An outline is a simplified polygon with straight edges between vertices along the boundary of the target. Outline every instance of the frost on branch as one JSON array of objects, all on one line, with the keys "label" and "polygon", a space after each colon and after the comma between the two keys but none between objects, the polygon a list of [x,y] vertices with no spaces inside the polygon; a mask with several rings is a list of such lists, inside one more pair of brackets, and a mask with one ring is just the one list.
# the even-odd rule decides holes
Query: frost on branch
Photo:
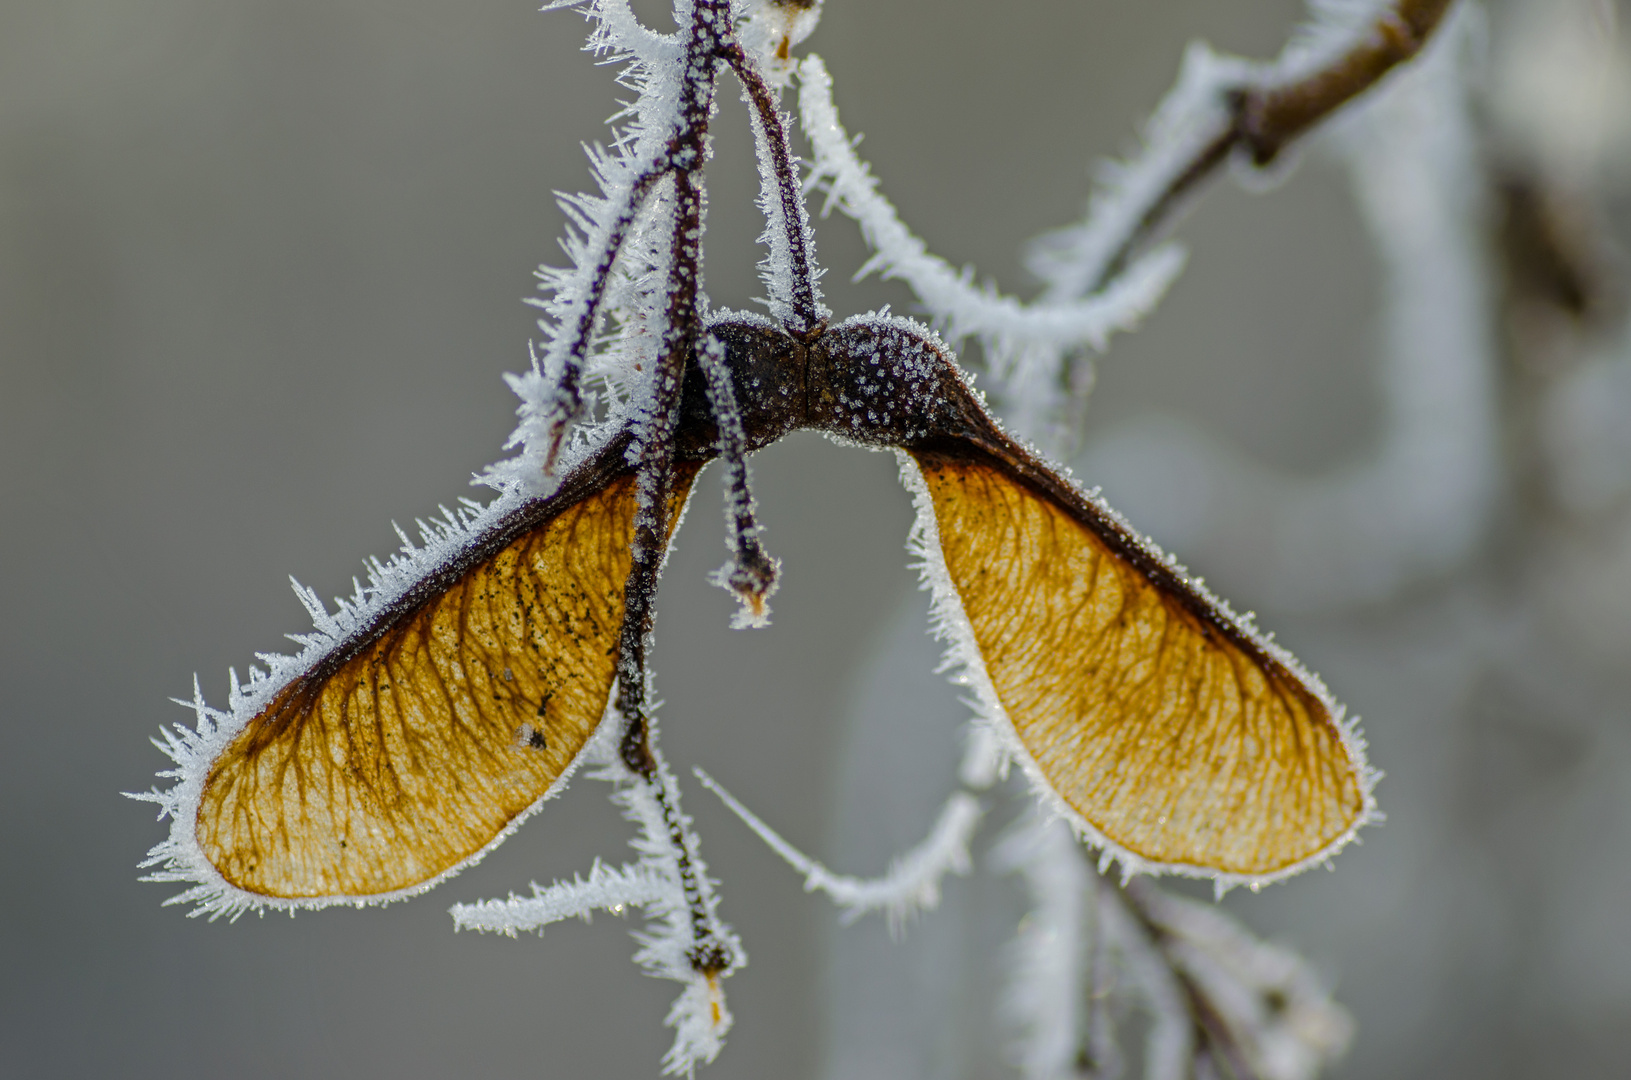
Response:
[{"label": "frost on branch", "polygon": [[[1085,392],[1091,378],[1063,378],[1067,362],[1102,349],[1112,332],[1131,328],[1155,305],[1183,266],[1183,251],[1174,245],[1150,245],[1214,169],[1247,153],[1265,164],[1327,111],[1366,88],[1367,63],[1386,69],[1410,56],[1436,24],[1449,0],[1422,0],[1413,4],[1375,0],[1313,0],[1311,21],[1294,34],[1278,59],[1265,63],[1221,55],[1200,43],[1189,49],[1180,78],[1144,131],[1143,150],[1127,161],[1106,166],[1084,222],[1042,238],[1033,247],[1029,264],[1047,288],[1029,305],[974,284],[972,268],[958,274],[906,229],[838,122],[829,77],[817,56],[801,64],[801,112],[816,157],[810,183],[827,186],[833,204],[857,221],[874,254],[861,269],[905,280],[935,321],[954,342],[973,336],[980,341],[1010,423],[1044,442],[1068,444],[1082,405],[1059,387],[1069,381]],[[1286,130],[1255,130],[1257,106],[1270,110],[1290,100]],[[1340,85],[1331,102],[1299,117],[1297,107]],[[1361,54],[1368,60],[1336,75],[1350,56]],[[1402,17],[1404,6],[1421,9]]]},{"label": "frost on branch", "polygon": [[[1143,924],[1142,930],[1178,979],[1201,1040],[1200,1054],[1237,1075],[1257,1076],[1265,1080],[1310,1080],[1345,1051],[1354,1027],[1346,1011],[1332,1001],[1327,987],[1304,960],[1289,950],[1258,940],[1216,906],[1183,900],[1138,882],[1124,893],[1129,908]],[[1124,924],[1122,928],[1130,937],[1136,930]]]},{"label": "frost on branch", "polygon": [[1342,1054],[1352,1037],[1353,1023],[1309,965],[1292,951],[1258,940],[1217,906],[1178,898],[1142,878],[1122,887],[1093,873],[1081,860],[1074,840],[1061,822],[1035,814],[1021,821],[992,854],[997,868],[1020,873],[1032,897],[1031,909],[1010,953],[1012,978],[1003,1010],[1021,1036],[1014,1045],[1015,1061],[1028,1080],[1052,1080],[1073,1075],[1118,1075],[1125,1063],[1116,1033],[1130,1007],[1142,1014],[1147,1024],[1144,1069],[1146,1080],[1214,1075],[1249,1076],[1265,1080],[1310,1080]]},{"label": "frost on branch", "polygon": [[629,907],[656,904],[671,887],[660,875],[641,865],[606,868],[597,858],[587,879],[576,877],[570,882],[557,882],[546,888],[533,884],[531,897],[518,897],[512,893],[508,899],[454,905],[450,910],[457,929],[501,933],[512,938],[524,931],[542,932],[548,924],[574,917],[588,919],[597,909],[620,915]]},{"label": "frost on branch", "polygon": [[1238,588],[1282,608],[1317,608],[1383,599],[1409,583],[1442,573],[1463,559],[1483,534],[1498,490],[1491,293],[1482,241],[1483,207],[1466,87],[1475,28],[1472,8],[1454,12],[1421,61],[1359,104],[1333,134],[1385,270],[1381,384],[1385,416],[1380,444],[1371,454],[1327,475],[1303,480],[1273,474],[1230,449],[1162,422],[1133,428],[1095,443],[1089,455],[1098,476],[1149,489],[1165,477],[1184,477],[1184,513],[1171,515],[1169,542],[1191,550],[1216,545]]},{"label": "frost on branch", "polygon": [[[1310,20],[1292,34],[1279,57],[1265,63],[1219,53],[1201,41],[1189,45],[1178,79],[1141,130],[1139,150],[1125,160],[1102,162],[1084,220],[1036,239],[1030,247],[1028,265],[1046,286],[1042,299],[1056,303],[1089,294],[1127,271],[1129,256],[1154,228],[1158,232],[1216,164],[1216,153],[1234,154],[1229,140],[1239,93],[1293,85],[1327,68],[1374,33],[1379,16],[1396,5],[1393,0],[1313,0]],[[1252,171],[1243,165],[1239,174],[1250,181]]]},{"label": "frost on branch", "polygon": [[[623,65],[617,80],[638,96],[613,118],[612,143],[587,149],[599,194],[560,195],[559,203],[569,222],[562,244],[568,266],[538,268],[540,298],[528,301],[541,309],[542,356],[534,354],[531,371],[509,380],[521,401],[521,422],[505,448],[521,448],[518,455],[489,469],[489,483],[522,483],[538,494],[547,493],[548,478],[560,472],[555,460],[570,425],[581,420],[616,421],[641,404],[642,373],[653,370],[662,333],[673,209],[673,183],[663,177],[665,144],[678,125],[684,46],[679,35],[657,35],[640,24],[624,0],[592,0],[581,7],[595,23],[586,48],[604,64]],[[585,430],[572,437],[580,444],[590,436]],[[567,0],[548,7],[575,6]]]},{"label": "frost on branch", "polygon": [[[1087,906],[1094,894],[1093,873],[1067,823],[1035,812],[1024,816],[991,854],[994,870],[1021,874],[1029,894],[1029,912],[1009,948],[1010,979],[1002,1005],[1005,1017],[1019,1034],[1011,1048],[1014,1062],[1027,1080],[1047,1080],[1071,1074],[1081,1057],[1085,1037],[1089,1040],[1087,1058],[1092,1068],[1113,1074],[1118,1057],[1109,1029],[1103,992],[1107,967],[1089,952],[1098,945],[1098,935],[1089,927]],[[1081,1031],[1085,1003],[1087,1007],[1086,1032]]]},{"label": "frost on branch", "polygon": [[769,624],[768,600],[778,585],[779,562],[763,550],[746,459],[746,443],[726,361],[725,348],[714,334],[707,333],[697,347],[697,359],[705,377],[708,396],[718,422],[721,455],[725,463],[725,511],[727,534],[732,550],[732,561],[710,576],[711,582],[735,594],[742,605],[732,618],[733,629],[760,628]]},{"label": "frost on branch", "polygon": [[[691,1075],[697,1065],[714,1061],[733,1022],[725,1002],[722,981],[746,962],[741,941],[718,917],[714,883],[708,876],[689,817],[678,812],[678,786],[660,758],[655,784],[633,775],[618,760],[611,740],[603,739],[584,754],[601,765],[590,777],[619,785],[613,797],[640,832],[631,842],[641,857],[633,864],[608,869],[597,860],[587,877],[543,887],[533,884],[532,895],[456,905],[451,909],[456,928],[499,933],[512,937],[570,917],[588,918],[598,909],[621,915],[628,907],[642,908],[649,922],[635,935],[640,945],[634,959],[650,975],[679,982],[683,988],[664,1021],[677,1033],[662,1062],[666,1074]],[[727,961],[721,968],[698,962],[698,948],[712,948]]]},{"label": "frost on branch", "polygon": [[895,858],[885,876],[868,879],[836,874],[794,847],[699,768],[697,778],[724,801],[728,808],[795,869],[804,874],[806,891],[821,891],[843,910],[846,924],[875,909],[884,912],[892,933],[897,933],[914,914],[938,907],[942,880],[947,873],[967,874],[971,868],[968,845],[984,811],[978,799],[964,791],[953,794],[947,801],[929,835],[915,847]]},{"label": "frost on branch", "polygon": [[953,343],[972,336],[982,342],[988,365],[1005,387],[1005,395],[1018,412],[1008,416],[1021,430],[1043,427],[1052,405],[1047,387],[1069,350],[1102,349],[1113,333],[1133,328],[1158,301],[1183,265],[1182,253],[1174,247],[1160,247],[1142,257],[1110,287],[1090,296],[1029,304],[974,284],[972,270],[956,271],[911,233],[857,154],[853,140],[841,126],[832,95],[832,80],[820,58],[811,54],[800,65],[800,109],[803,126],[815,154],[809,184],[829,191],[828,210],[835,206],[856,220],[873,254],[857,276],[872,272],[906,281],[938,327]]},{"label": "frost on branch", "polygon": [[769,249],[759,268],[768,293],[765,303],[779,324],[797,333],[811,333],[832,314],[822,303],[818,282],[824,272],[816,265],[814,233],[810,223],[802,189],[791,181],[795,163],[785,158],[787,118],[780,110],[779,94],[757,98],[751,85],[744,87],[761,185],[758,203],[767,224],[759,239]]}]

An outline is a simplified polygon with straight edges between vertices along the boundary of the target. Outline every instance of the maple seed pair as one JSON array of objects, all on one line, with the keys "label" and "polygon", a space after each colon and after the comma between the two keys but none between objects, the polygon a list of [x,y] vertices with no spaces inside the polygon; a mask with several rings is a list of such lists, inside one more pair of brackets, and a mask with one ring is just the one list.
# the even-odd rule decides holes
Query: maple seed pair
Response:
[{"label": "maple seed pair", "polygon": [[[999,430],[938,339],[906,320],[864,317],[797,339],[765,320],[737,317],[711,324],[703,347],[722,351],[748,451],[801,428],[900,453],[907,484],[917,490],[929,563],[974,652],[971,672],[995,724],[1010,729],[1021,765],[1054,794],[1085,836],[1139,865],[1242,879],[1270,878],[1334,852],[1369,814],[1368,775],[1355,739],[1323,687],[1147,546],[1112,513]],[[629,424],[606,432],[548,497],[527,502],[472,537],[433,574],[287,685],[225,746],[205,775],[195,823],[199,850],[232,886],[269,898],[366,898],[413,888],[478,856],[565,774],[603,719],[616,678],[636,515],[636,479],[628,454],[635,430]],[[663,521],[671,531],[701,466],[719,453],[720,436],[704,375],[693,354],[685,370]]]}]

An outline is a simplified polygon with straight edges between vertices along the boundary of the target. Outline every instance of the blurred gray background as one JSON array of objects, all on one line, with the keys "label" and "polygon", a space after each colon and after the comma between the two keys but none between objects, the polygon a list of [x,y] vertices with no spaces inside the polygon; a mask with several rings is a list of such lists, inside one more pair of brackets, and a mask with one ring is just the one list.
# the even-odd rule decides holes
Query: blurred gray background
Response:
[{"label": "blurred gray background", "polygon": [[[159,905],[172,889],[137,882],[136,862],[162,835],[147,806],[122,799],[166,763],[146,739],[191,714],[171,704],[197,674],[209,699],[224,699],[227,672],[307,625],[286,575],[333,596],[411,520],[469,493],[469,475],[499,456],[515,403],[499,376],[526,364],[532,267],[559,258],[553,190],[587,186],[580,142],[601,138],[618,90],[581,50],[583,20],[510,0],[7,0],[0,8],[0,876],[0,1072],[13,1076],[656,1076],[673,987],[638,975],[625,922],[609,917],[518,941],[454,934],[445,908],[622,859],[628,834],[597,783],[582,781],[482,864],[427,896],[387,908],[206,924]],[[1472,592],[1441,582],[1391,605],[1342,616],[1264,619],[1365,718],[1389,819],[1335,867],[1228,903],[1257,929],[1306,951],[1357,1017],[1359,1034],[1340,1076],[1623,1076],[1631,1045],[1625,655],[1618,638],[1593,653],[1561,644],[1550,670],[1588,722],[1555,724],[1549,689],[1520,692],[1462,658],[1488,626],[1488,574]],[[925,607],[902,547],[911,516],[891,459],[798,436],[755,459],[763,518],[786,575],[770,631],[728,631],[731,599],[703,579],[725,557],[715,481],[702,483],[663,588],[656,658],[666,750],[680,770],[700,763],[791,839],[850,872],[875,873],[933,819],[933,799],[873,821],[848,794],[861,782],[887,789],[893,763],[950,770],[963,706],[930,672],[935,646],[904,631]],[[827,59],[844,119],[907,220],[937,252],[1023,293],[1022,241],[1079,214],[1092,160],[1125,149],[1195,36],[1245,56],[1273,56],[1302,9],[1298,0],[832,0],[808,49]],[[1087,433],[1156,410],[1178,415],[1279,467],[1311,474],[1358,451],[1374,433],[1374,261],[1340,173],[1316,153],[1268,196],[1220,185],[1183,229],[1192,264],[1145,330],[1117,341],[1101,363]],[[710,1078],[865,1073],[828,1003],[865,988],[867,958],[951,941],[930,915],[897,946],[874,920],[835,938],[836,914],[693,784],[687,801],[752,962],[727,985],[738,1024]],[[729,79],[720,98],[706,281],[715,304],[746,307],[757,293],[755,185],[744,113]],[[847,220],[818,229],[828,301],[839,315],[912,302],[902,286],[848,280],[865,253]],[[1001,1033],[977,1026],[893,1075],[1000,1075]],[[896,711],[900,741],[871,746],[861,711]],[[975,996],[990,991],[993,960],[967,957],[962,978]],[[979,889],[1005,904],[1003,883],[953,883],[948,918]],[[1214,554],[1178,552],[1203,573]]]}]

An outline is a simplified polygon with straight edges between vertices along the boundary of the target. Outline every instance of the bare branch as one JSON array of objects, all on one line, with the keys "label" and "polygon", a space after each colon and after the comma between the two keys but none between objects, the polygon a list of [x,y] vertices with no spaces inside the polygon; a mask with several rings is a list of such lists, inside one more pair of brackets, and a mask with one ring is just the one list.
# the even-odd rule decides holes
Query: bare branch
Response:
[{"label": "bare branch", "polygon": [[[616,260],[629,233],[655,183],[670,171],[665,164],[656,164],[642,172],[631,185],[627,203],[610,228],[594,267],[588,289],[563,360],[552,398],[546,438],[547,442],[543,466],[546,473],[554,470],[567,425],[578,418],[582,411],[581,378],[593,330]],[[672,157],[673,141],[667,156]]]},{"label": "bare branch", "polygon": [[732,620],[735,628],[755,628],[768,625],[768,599],[776,589],[779,561],[766,554],[759,540],[760,533],[746,458],[746,439],[723,344],[711,333],[703,335],[695,354],[704,375],[706,391],[718,429],[718,447],[726,466],[726,511],[728,538],[734,559],[711,577],[714,583],[733,592],[743,605]]},{"label": "bare branch", "polygon": [[1189,196],[1216,174],[1218,168],[1242,151],[1258,168],[1270,164],[1285,148],[1377,82],[1392,69],[1416,56],[1442,21],[1453,0],[1397,0],[1352,48],[1320,69],[1283,84],[1241,85],[1227,91],[1229,124],[1199,150],[1150,201],[1144,213],[1104,265],[1089,291],[1096,291],[1121,274],[1135,254],[1158,235]]},{"label": "bare branch", "polygon": [[1333,64],[1302,79],[1283,86],[1245,89],[1236,107],[1238,139],[1250,152],[1255,165],[1266,165],[1276,157],[1280,150],[1353,98],[1368,89],[1393,68],[1417,55],[1443,18],[1453,0],[1398,0],[1394,8],[1383,13],[1365,39]]},{"label": "bare branch", "polygon": [[[793,321],[784,328],[804,341],[813,340],[827,324],[827,313],[818,301],[809,226],[800,181],[794,168],[785,126],[776,95],[762,78],[740,44],[733,42],[720,52],[740,80],[754,109],[753,117],[761,137],[761,153],[768,153],[770,170],[775,186],[775,193],[766,192],[766,203],[774,198],[788,250],[790,296],[772,298],[789,304]],[[775,229],[778,223],[772,219],[769,227]]]}]

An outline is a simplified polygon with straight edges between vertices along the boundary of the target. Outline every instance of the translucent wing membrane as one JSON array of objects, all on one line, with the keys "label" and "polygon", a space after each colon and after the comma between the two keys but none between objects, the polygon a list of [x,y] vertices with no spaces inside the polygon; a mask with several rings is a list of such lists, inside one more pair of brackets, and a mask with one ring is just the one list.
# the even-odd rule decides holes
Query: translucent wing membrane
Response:
[{"label": "translucent wing membrane", "polygon": [[1369,815],[1369,776],[1356,742],[1323,687],[1269,647],[1155,557],[1115,521],[1057,478],[1053,491],[1019,475],[1005,463],[969,447],[960,453],[914,452],[932,513],[939,558],[992,694],[1040,777],[1100,842],[1132,864],[1257,881],[1298,868],[1337,849]]},{"label": "translucent wing membrane", "polygon": [[[409,601],[287,685],[231,740],[207,770],[194,819],[198,849],[227,883],[249,894],[278,899],[364,898],[399,892],[457,868],[488,846],[563,776],[601,722],[615,676],[635,509],[635,476],[621,471],[585,493],[572,482],[536,522],[512,537],[502,525],[472,546],[468,567],[451,567],[443,589],[414,606]],[[691,463],[677,468],[675,504],[682,504],[698,467]]]}]

